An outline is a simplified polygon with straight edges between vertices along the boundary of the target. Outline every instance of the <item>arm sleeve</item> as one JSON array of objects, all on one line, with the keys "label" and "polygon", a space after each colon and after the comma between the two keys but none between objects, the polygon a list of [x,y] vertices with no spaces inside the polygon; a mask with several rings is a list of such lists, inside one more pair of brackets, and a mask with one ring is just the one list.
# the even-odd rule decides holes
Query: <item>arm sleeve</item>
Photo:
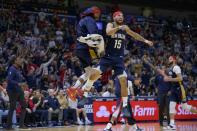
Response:
[{"label": "arm sleeve", "polygon": [[43,64],[43,67],[48,67],[54,59],[56,57],[51,57],[51,59],[47,62]]},{"label": "arm sleeve", "polygon": [[14,71],[16,70],[10,69],[8,73],[8,77],[7,78],[8,82],[16,86],[18,86],[18,82],[14,80],[13,79],[15,75],[16,72]]},{"label": "arm sleeve", "polygon": [[156,86],[158,86],[158,76],[156,76],[154,81]]},{"label": "arm sleeve", "polygon": [[174,65],[173,72],[175,72],[177,74],[181,74],[181,69],[177,64],[175,67]]}]

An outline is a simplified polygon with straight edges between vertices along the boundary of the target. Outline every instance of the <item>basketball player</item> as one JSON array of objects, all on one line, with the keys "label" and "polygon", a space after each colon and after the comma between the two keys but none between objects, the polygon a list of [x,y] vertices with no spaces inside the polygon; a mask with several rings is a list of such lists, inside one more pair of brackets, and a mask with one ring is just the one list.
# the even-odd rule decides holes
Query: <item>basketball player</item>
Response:
[{"label": "basketball player", "polygon": [[[78,24],[77,29],[77,34],[78,40],[76,48],[76,54],[79,59],[82,66],[85,71],[85,73],[79,77],[79,78],[74,85],[74,86],[67,89],[67,93],[68,95],[72,100],[75,99],[75,94],[76,96],[77,91],[76,89],[78,88],[87,80],[88,76],[88,72],[91,71],[91,67],[93,64],[93,59],[97,59],[98,57],[98,55],[96,51],[95,53],[95,48],[90,48],[92,47],[96,47],[92,45],[95,44],[95,41],[98,42],[94,39],[98,39],[100,40],[104,43],[103,39],[101,35],[98,35],[98,28],[96,24],[96,20],[98,20],[100,16],[101,12],[101,11],[98,7],[94,6],[85,10],[81,15],[81,19]],[[104,44],[103,47],[104,49]],[[92,40],[93,39],[95,40]]]},{"label": "basketball player", "polygon": [[[120,90],[120,84],[118,79],[117,77],[114,81],[115,90],[115,94],[117,98],[117,104],[116,108],[117,107],[113,114],[111,115],[110,120],[106,126],[104,130],[105,131],[109,131],[113,130],[111,129],[113,124],[115,124],[119,116],[120,116],[122,105]],[[132,126],[132,130],[136,130],[140,131],[141,129],[136,125],[136,121],[132,113],[132,110],[130,102],[130,97],[131,95],[134,96],[134,93],[132,84],[132,80],[133,80],[129,74],[127,80],[128,88],[127,86],[128,90],[128,103],[127,101],[128,109],[129,113],[131,114],[130,117],[126,117],[128,122],[128,124]],[[124,63],[125,67],[127,68],[130,63],[130,59],[129,58],[125,58]],[[128,73],[126,69],[127,75]]]},{"label": "basketball player", "polygon": [[127,79],[127,75],[125,71],[124,62],[124,49],[126,42],[126,35],[128,35],[132,37],[136,40],[143,42],[151,46],[154,44],[150,41],[145,39],[141,36],[138,34],[134,32],[126,25],[124,25],[123,20],[124,20],[123,13],[119,11],[118,11],[113,14],[113,18],[114,22],[110,23],[107,24],[106,33],[109,38],[109,42],[106,45],[105,51],[105,55],[101,58],[99,63],[96,68],[95,68],[91,71],[90,76],[86,82],[86,84],[81,88],[85,91],[89,91],[91,88],[93,84],[101,75],[104,72],[109,68],[113,69],[114,71],[114,75],[117,76],[120,82],[121,91],[121,95],[123,103],[123,116],[126,117],[130,117],[131,115],[128,110],[127,106],[128,98]]},{"label": "basketball player", "polygon": [[182,79],[181,69],[179,65],[177,65],[177,63],[176,56],[170,56],[168,60],[168,61],[170,65],[170,69],[168,73],[166,74],[163,70],[162,74],[164,77],[164,81],[170,82],[171,84],[171,88],[170,103],[169,107],[170,115],[170,126],[169,124],[170,129],[175,130],[176,130],[175,119],[176,110],[175,108],[177,103],[180,103],[181,105],[184,110],[189,111],[193,113],[197,113],[197,109],[195,109],[192,105],[188,105],[187,102],[186,93],[182,83],[183,77]]}]

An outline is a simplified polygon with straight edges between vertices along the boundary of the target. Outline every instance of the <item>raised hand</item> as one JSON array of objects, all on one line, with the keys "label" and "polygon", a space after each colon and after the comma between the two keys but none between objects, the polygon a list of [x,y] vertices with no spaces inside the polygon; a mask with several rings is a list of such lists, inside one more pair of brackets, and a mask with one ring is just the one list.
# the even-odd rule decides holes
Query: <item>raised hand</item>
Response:
[{"label": "raised hand", "polygon": [[149,46],[153,46],[153,42],[148,40],[143,41],[149,45]]}]

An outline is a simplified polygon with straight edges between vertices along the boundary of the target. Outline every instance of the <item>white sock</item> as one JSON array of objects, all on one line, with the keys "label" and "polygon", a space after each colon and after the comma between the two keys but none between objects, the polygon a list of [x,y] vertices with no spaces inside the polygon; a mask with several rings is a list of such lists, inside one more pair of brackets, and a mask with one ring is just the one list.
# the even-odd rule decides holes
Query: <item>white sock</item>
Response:
[{"label": "white sock", "polygon": [[87,117],[84,118],[86,119],[84,120],[89,121]]},{"label": "white sock", "polygon": [[95,81],[91,80],[88,79],[84,86],[83,85],[82,89],[85,90],[89,91],[93,85],[95,83],[93,82]]},{"label": "white sock", "polygon": [[174,119],[170,119],[170,124],[173,125],[175,124],[175,120]]},{"label": "white sock", "polygon": [[85,73],[81,75],[74,85],[74,88],[78,88],[82,83],[81,83],[80,79],[83,79],[84,83],[88,78],[86,73]]},{"label": "white sock", "polygon": [[88,97],[88,92],[84,92],[83,96],[86,97]]},{"label": "white sock", "polygon": [[80,122],[79,116],[77,119],[78,122]]},{"label": "white sock", "polygon": [[112,127],[112,123],[108,123],[105,129],[110,129]]},{"label": "white sock", "polygon": [[132,125],[132,126],[134,129],[138,129],[136,124]]},{"label": "white sock", "polygon": [[123,107],[127,106],[128,101],[128,97],[122,97],[123,105]]},{"label": "white sock", "polygon": [[80,79],[79,81],[78,79],[72,88],[76,89],[77,88],[81,85]]},{"label": "white sock", "polygon": [[119,113],[120,113],[120,108],[118,107],[112,115],[113,117],[117,118]]}]

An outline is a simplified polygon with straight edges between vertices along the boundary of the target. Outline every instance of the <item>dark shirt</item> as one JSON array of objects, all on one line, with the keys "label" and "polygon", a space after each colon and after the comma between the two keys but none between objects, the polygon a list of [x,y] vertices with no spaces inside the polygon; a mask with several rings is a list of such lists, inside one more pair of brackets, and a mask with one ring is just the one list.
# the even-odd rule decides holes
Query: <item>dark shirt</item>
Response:
[{"label": "dark shirt", "polygon": [[60,105],[57,98],[55,97],[48,96],[50,97],[47,98],[48,102],[47,101],[48,108],[53,108],[51,109],[55,110],[60,108]]},{"label": "dark shirt", "polygon": [[160,94],[167,93],[170,89],[170,83],[169,82],[165,82],[162,75],[157,75],[155,79],[156,86],[158,87],[158,94]]},{"label": "dark shirt", "polygon": [[20,84],[23,80],[23,77],[21,71],[14,66],[11,66],[8,71],[7,79],[8,83],[7,89],[8,93],[10,91],[20,91],[19,82]]},{"label": "dark shirt", "polygon": [[[77,28],[77,37],[83,36],[84,37],[85,37],[89,34],[98,34],[98,28],[96,24],[96,22],[94,18],[90,16],[87,16],[83,18],[79,21]],[[87,45],[83,43],[77,42],[76,50],[77,49],[88,49],[88,45]]]}]

